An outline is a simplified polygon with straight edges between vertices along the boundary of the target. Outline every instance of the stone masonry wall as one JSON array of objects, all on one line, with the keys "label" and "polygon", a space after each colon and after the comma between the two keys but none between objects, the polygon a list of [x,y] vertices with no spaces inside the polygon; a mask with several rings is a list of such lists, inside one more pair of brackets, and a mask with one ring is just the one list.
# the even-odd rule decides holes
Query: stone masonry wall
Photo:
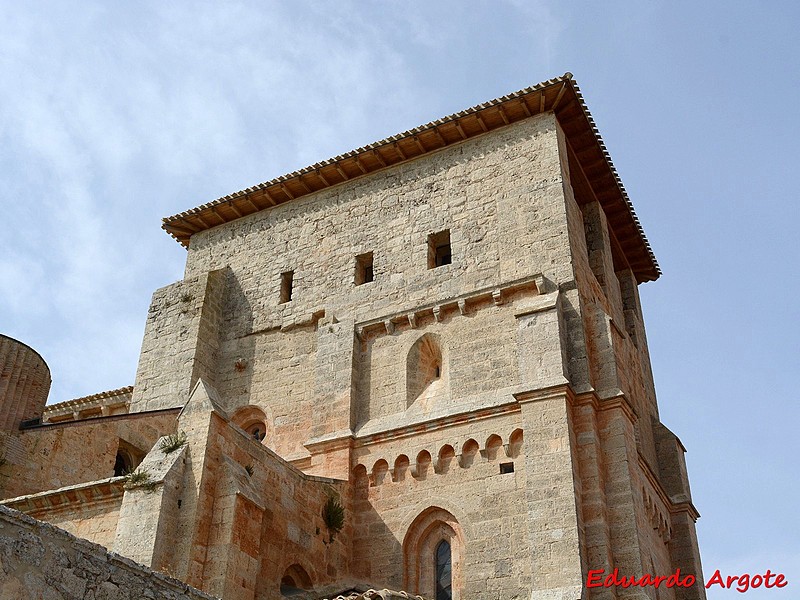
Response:
[{"label": "stone masonry wall", "polygon": [[[645,573],[670,574],[677,566],[670,556],[676,530],[671,524],[674,507],[665,492],[665,482],[671,477],[659,465],[653,428],[658,422],[658,412],[636,282],[630,270],[615,259],[606,217],[598,201],[592,197],[575,197],[572,183],[583,176],[577,165],[563,159],[565,190],[578,303],[581,307],[589,386],[582,390],[594,390],[580,398],[573,412],[582,484],[580,500],[583,529],[589,568],[614,569],[639,576]],[[698,560],[690,552],[687,561],[697,578],[702,581]],[[703,589],[693,589],[687,598],[704,598]],[[661,590],[665,599],[677,598],[675,590]],[[568,156],[565,139],[561,136],[562,156]]]},{"label": "stone masonry wall", "polygon": [[113,416],[49,425],[21,431],[15,434],[0,434],[5,462],[0,468],[0,498],[10,498],[107,478],[113,476],[116,455],[121,439],[146,454],[160,436],[175,431],[177,411],[164,411]]},{"label": "stone masonry wall", "polygon": [[51,380],[49,368],[41,356],[34,350],[25,344],[7,336],[0,334],[0,430],[12,431],[18,428],[22,420],[33,419],[41,416],[50,390]]},{"label": "stone masonry wall", "polygon": [[38,520],[52,524],[75,535],[111,549],[117,527],[121,502],[122,502],[124,477],[114,477],[86,484],[81,484],[21,497],[2,503],[6,506],[24,513]]},{"label": "stone masonry wall", "polygon": [[[414,534],[414,520],[434,506],[453,515],[463,531],[460,571],[462,575],[461,599],[531,597],[531,559],[527,532],[526,473],[519,407],[510,406],[493,417],[478,421],[467,419],[455,426],[431,425],[429,430],[357,447],[354,452],[353,482],[355,497],[353,576],[376,585],[404,589],[432,598],[431,589],[414,589],[414,582],[404,581],[404,545]],[[433,563],[434,556],[423,551],[419,556],[405,557],[419,564]],[[513,472],[501,473],[501,464],[513,464]]]},{"label": "stone masonry wall", "polygon": [[154,293],[148,313],[130,409],[134,412],[184,406],[197,379],[201,376],[214,385],[219,341],[219,326],[221,306],[225,278],[223,272],[207,272],[161,288]]},{"label": "stone masonry wall", "polygon": [[[382,419],[387,426],[400,425],[405,419],[426,417],[433,413],[457,410],[492,402],[501,390],[513,387],[519,383],[517,347],[514,342],[518,325],[515,318],[513,304],[497,308],[489,301],[471,306],[468,314],[462,317],[457,311],[449,311],[438,323],[431,317],[425,320],[419,319],[416,329],[405,328],[394,335],[382,335],[363,342],[356,375],[365,384],[356,400],[357,428],[374,419]],[[409,352],[420,336],[434,334],[442,353],[441,378],[443,383],[441,393],[427,401],[423,398],[417,399],[415,394],[407,388]]]},{"label": "stone masonry wall", "polygon": [[178,429],[187,435],[185,446],[166,454],[157,443],[141,464],[151,476],[147,483],[125,489],[113,550],[155,569],[162,570],[225,600],[278,600],[281,577],[291,565],[301,565],[315,587],[331,584],[349,575],[350,522],[332,540],[321,511],[330,496],[337,497],[351,516],[346,482],[305,475],[231,422],[220,407],[215,390],[200,379],[179,418]]},{"label": "stone masonry wall", "polygon": [[[346,357],[356,342],[352,325],[380,318],[397,319],[432,305],[519,280],[541,275],[556,285],[572,280],[554,116],[548,113],[353,182],[317,193],[192,236],[185,273],[188,281],[213,270],[226,272],[217,378],[222,403],[228,411],[249,403],[261,407],[275,422],[274,438],[266,443],[286,457],[302,460],[305,450],[299,445],[308,438],[356,427],[372,411],[386,411],[396,390],[372,388],[362,372],[353,373],[353,361]],[[484,387],[515,377],[515,357],[503,341],[512,331],[490,331],[495,323],[487,313],[469,317],[472,324],[486,329],[482,340],[496,377]],[[461,360],[454,353],[450,383],[455,398],[475,393],[476,379],[469,373],[480,366],[468,364],[466,349]],[[428,269],[428,235],[447,230],[451,233],[452,264]],[[354,281],[357,255],[372,251],[375,281],[357,286]],[[324,336],[334,335],[338,350],[322,363],[316,359]],[[280,304],[281,273],[293,271],[292,300]],[[385,356],[374,356],[377,362],[404,360],[387,348]],[[457,347],[473,338],[458,333]],[[361,394],[358,407],[351,396],[354,389]]]},{"label": "stone masonry wall", "polygon": [[0,600],[18,600],[24,598],[59,598],[65,600],[130,600],[144,598],[155,600],[214,600],[214,598],[173,579],[152,571],[127,559],[109,552],[105,548],[74,536],[53,526],[39,522],[16,511],[0,506]]}]

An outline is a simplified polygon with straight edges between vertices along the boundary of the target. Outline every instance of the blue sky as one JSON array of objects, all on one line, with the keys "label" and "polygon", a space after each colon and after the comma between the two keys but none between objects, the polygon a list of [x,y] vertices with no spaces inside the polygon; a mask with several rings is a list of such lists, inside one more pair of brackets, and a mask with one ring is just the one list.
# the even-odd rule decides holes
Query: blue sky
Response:
[{"label": "blue sky", "polygon": [[[662,419],[685,443],[695,502],[702,515],[698,527],[705,574],[783,571],[791,582],[784,590],[749,591],[745,598],[796,598],[800,593],[800,520],[797,508],[800,410],[792,392],[800,368],[798,346],[799,247],[795,225],[796,195],[789,175],[799,154],[797,103],[800,86],[800,5],[790,2],[514,2],[322,2],[72,3],[0,2],[0,330],[37,348],[50,365],[53,377],[51,403],[133,383],[149,299],[154,289],[181,278],[186,252],[160,229],[160,218],[439,117],[569,71],[579,83],[665,274],[641,289]],[[709,593],[711,599],[741,597],[733,590]]]}]

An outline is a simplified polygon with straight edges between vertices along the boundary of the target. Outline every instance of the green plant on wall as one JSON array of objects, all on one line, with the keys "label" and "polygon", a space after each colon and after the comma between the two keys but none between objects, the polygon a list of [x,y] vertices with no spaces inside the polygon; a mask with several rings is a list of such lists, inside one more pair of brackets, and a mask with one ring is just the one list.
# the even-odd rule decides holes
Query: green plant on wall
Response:
[{"label": "green plant on wall", "polygon": [[159,448],[164,454],[168,454],[180,448],[187,443],[187,436],[185,432],[181,431],[181,432],[169,435],[162,439],[159,444]]},{"label": "green plant on wall", "polygon": [[148,491],[154,491],[156,483],[152,481],[151,473],[145,469],[140,468],[130,472],[126,476],[125,489],[142,488]]},{"label": "green plant on wall", "polygon": [[331,495],[326,502],[322,512],[323,520],[329,532],[329,543],[333,543],[335,535],[341,531],[344,525],[345,515],[344,508],[341,504],[335,497]]}]

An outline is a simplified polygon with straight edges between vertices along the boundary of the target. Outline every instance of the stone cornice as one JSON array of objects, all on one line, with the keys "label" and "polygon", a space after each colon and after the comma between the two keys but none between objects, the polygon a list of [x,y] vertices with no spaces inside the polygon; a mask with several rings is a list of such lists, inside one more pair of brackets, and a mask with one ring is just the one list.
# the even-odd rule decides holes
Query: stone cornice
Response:
[{"label": "stone cornice", "polygon": [[416,328],[422,320],[432,318],[437,322],[441,320],[447,312],[464,315],[477,304],[490,302],[496,306],[502,305],[512,293],[529,289],[535,294],[543,295],[543,290],[548,289],[549,283],[540,273],[507,282],[501,285],[483,287],[463,294],[442,299],[426,304],[390,313],[361,322],[355,324],[357,334],[361,340],[371,335],[391,334],[397,329]]},{"label": "stone cornice", "polygon": [[161,409],[103,416],[89,417],[76,420],[67,420],[55,422],[51,422],[28,424],[21,427],[22,432],[27,433],[41,430],[65,427],[77,427],[100,422],[108,422],[118,420],[133,419],[137,419],[164,414],[174,413],[177,415],[181,409],[180,407]]},{"label": "stone cornice", "polygon": [[685,500],[673,501],[666,492],[663,487],[658,478],[651,468],[644,456],[640,452],[638,455],[638,461],[643,473],[650,484],[671,514],[687,513],[696,521],[701,515],[690,500]]},{"label": "stone cornice", "polygon": [[520,408],[516,400],[485,408],[450,414],[436,418],[414,422],[403,426],[364,435],[358,435],[354,436],[355,447],[361,447],[383,442],[417,436],[421,433],[438,430],[462,424],[474,422],[512,413],[519,412]]},{"label": "stone cornice", "polygon": [[61,488],[29,495],[3,500],[0,504],[34,516],[39,513],[55,511],[63,508],[74,509],[76,505],[84,505],[117,500],[121,501],[124,491],[125,476],[110,478]]}]

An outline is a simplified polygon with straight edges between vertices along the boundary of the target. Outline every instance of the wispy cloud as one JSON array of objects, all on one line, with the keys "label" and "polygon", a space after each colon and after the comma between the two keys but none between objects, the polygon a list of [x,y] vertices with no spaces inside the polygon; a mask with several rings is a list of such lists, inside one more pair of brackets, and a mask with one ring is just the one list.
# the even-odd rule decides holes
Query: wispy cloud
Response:
[{"label": "wispy cloud", "polygon": [[401,120],[408,112],[411,73],[395,48],[381,39],[380,29],[365,21],[331,24],[323,12],[289,10],[282,2],[183,6],[152,4],[148,10],[87,3],[79,9],[65,6],[7,5],[2,10],[9,32],[0,39],[0,124],[4,219],[0,225],[0,268],[5,286],[0,294],[0,329],[38,348],[49,362],[54,378],[52,401],[132,382],[149,295],[157,287],[180,277],[184,254],[159,228],[159,218],[371,140],[364,113],[378,108]]}]

